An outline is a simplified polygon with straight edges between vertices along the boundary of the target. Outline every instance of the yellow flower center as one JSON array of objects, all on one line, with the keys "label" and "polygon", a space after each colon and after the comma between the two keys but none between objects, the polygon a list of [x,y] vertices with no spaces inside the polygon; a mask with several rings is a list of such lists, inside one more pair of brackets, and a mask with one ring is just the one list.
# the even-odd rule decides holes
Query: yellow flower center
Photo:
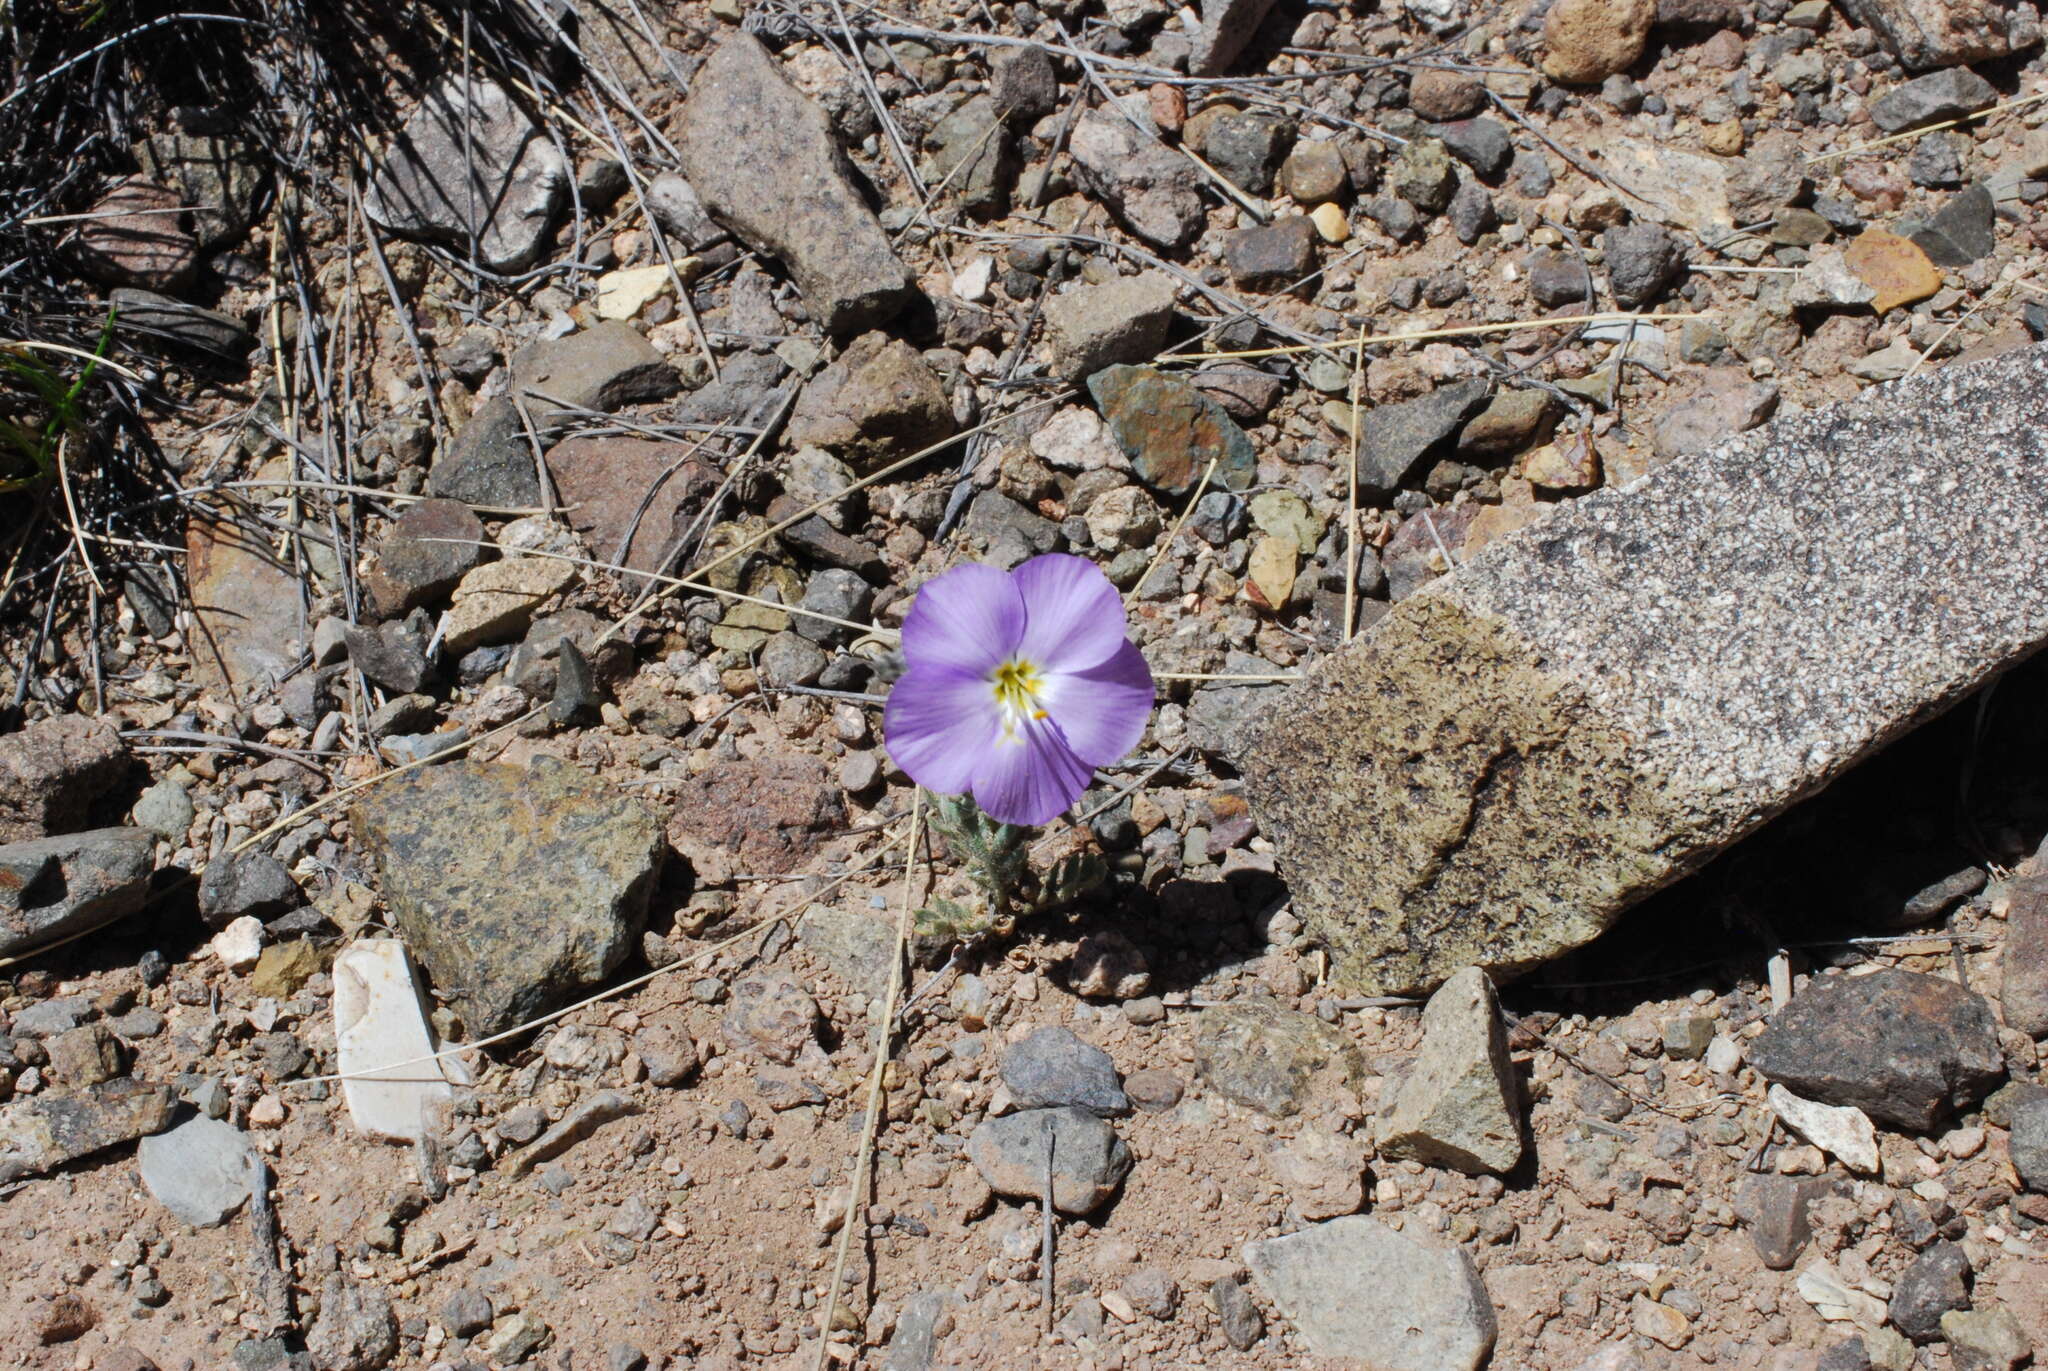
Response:
[{"label": "yellow flower center", "polygon": [[1012,659],[1003,663],[995,670],[991,683],[997,704],[1002,711],[1004,736],[1008,740],[1019,741],[1018,726],[1025,719],[1044,719],[1047,713],[1039,706],[1038,697],[1044,686],[1043,678],[1036,664],[1022,659]]}]

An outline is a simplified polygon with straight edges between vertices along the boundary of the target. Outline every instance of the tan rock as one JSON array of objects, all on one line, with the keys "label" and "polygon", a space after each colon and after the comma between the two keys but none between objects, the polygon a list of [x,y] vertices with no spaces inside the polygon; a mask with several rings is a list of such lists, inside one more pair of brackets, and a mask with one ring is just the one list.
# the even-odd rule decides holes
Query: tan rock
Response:
[{"label": "tan rock", "polygon": [[1555,441],[1533,449],[1524,457],[1522,474],[1532,485],[1550,490],[1581,491],[1596,487],[1600,481],[1600,459],[1592,438],[1584,432],[1564,434]]},{"label": "tan rock", "polygon": [[454,592],[452,606],[444,622],[444,644],[448,652],[459,655],[481,644],[506,641],[523,634],[540,604],[574,584],[579,573],[573,564],[552,558],[518,557],[482,565],[464,576]]},{"label": "tan rock", "polygon": [[1930,297],[1942,288],[1942,275],[1920,247],[1905,237],[1874,227],[1865,231],[1844,249],[1843,258],[1847,268],[1877,292],[1870,305],[1879,315]]},{"label": "tan rock", "polygon": [[1544,72],[1555,80],[1572,84],[1594,84],[1631,67],[1641,55],[1657,8],[1655,0],[1557,0],[1550,10],[1544,25],[1545,53],[1542,64]]},{"label": "tan rock", "polygon": [[1299,564],[1300,548],[1292,537],[1268,536],[1255,541],[1249,556],[1246,593],[1259,607],[1276,613],[1284,607],[1293,590]]}]

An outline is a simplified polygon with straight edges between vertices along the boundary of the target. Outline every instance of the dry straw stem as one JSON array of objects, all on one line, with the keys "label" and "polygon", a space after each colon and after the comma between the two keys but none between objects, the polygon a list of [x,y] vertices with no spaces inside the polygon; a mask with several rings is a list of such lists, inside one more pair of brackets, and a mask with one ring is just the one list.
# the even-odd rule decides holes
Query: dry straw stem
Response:
[{"label": "dry straw stem", "polygon": [[832,1332],[848,1255],[859,1211],[870,1177],[874,1147],[886,1099],[886,1075],[891,1056],[896,1007],[904,987],[905,969],[914,907],[923,793],[921,788],[913,793],[904,884],[889,981],[885,993],[882,1015],[874,1021],[875,1057],[870,1077],[862,1131],[820,1326],[820,1337],[814,1368],[822,1371],[830,1354]]},{"label": "dry straw stem", "polygon": [[1929,133],[1989,119],[1995,116],[2023,108],[2048,99],[2048,89],[1995,105],[1980,111],[1953,119],[1919,127],[1845,148],[1813,155],[1805,159],[1810,165],[1856,155],[1906,141],[1918,139]]},{"label": "dry straw stem", "polygon": [[1482,336],[1555,327],[1614,322],[1639,322],[1657,324],[1712,317],[1718,312],[1710,310],[1675,314],[1647,314],[1627,312],[1607,312],[1511,321],[1493,324],[1465,325],[1385,335],[1361,335],[1353,340],[1227,352],[1161,355],[1160,362],[1208,362],[1222,360],[1270,358],[1312,352],[1340,351],[1389,344],[1449,338]]}]

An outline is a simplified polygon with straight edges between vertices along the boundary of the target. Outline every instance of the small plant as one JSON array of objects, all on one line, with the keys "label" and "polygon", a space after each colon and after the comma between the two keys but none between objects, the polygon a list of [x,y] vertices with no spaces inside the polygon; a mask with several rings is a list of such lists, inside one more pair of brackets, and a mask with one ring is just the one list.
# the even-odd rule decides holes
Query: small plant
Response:
[{"label": "small plant", "polygon": [[111,310],[91,359],[75,378],[68,380],[30,348],[20,344],[0,344],[0,495],[33,487],[49,478],[55,471],[57,446],[63,436],[83,432],[87,424],[80,399],[111,344],[114,316]]},{"label": "small plant", "polygon": [[964,863],[965,892],[934,900],[917,915],[921,939],[963,942],[1008,934],[1018,917],[1071,903],[1107,877],[1099,856],[1073,851],[1036,870],[1027,841],[1030,829],[1051,820],[1078,800],[1098,768],[1122,760],[1142,737],[1153,699],[1153,678],[1130,638],[1120,597],[1101,571],[1083,558],[1056,554],[1029,559],[1010,572],[979,564],[954,568],[922,586],[903,627],[902,647],[908,670],[891,692],[884,718],[885,745],[898,766],[935,795],[933,825]]}]

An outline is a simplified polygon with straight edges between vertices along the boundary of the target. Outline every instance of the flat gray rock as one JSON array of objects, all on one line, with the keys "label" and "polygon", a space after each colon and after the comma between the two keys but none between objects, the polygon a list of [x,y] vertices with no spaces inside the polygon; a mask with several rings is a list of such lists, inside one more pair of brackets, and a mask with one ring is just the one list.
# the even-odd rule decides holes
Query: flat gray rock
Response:
[{"label": "flat gray rock", "polygon": [[1564,505],[1397,604],[1367,632],[1274,700],[1243,754],[1249,795],[1301,918],[1331,951],[1334,983],[1365,994],[1428,991],[1465,965],[1512,977],[1594,938],[1629,908],[2048,641],[2048,348],[2038,346],[1871,390],[1848,404],[1800,414],[1670,463],[1636,482]]},{"label": "flat gray rock", "polygon": [[0,845],[0,956],[9,956],[135,912],[143,903],[154,866],[155,834],[140,828],[110,828]]},{"label": "flat gray rock", "polygon": [[1468,1256],[1459,1247],[1411,1237],[1368,1217],[1347,1215],[1282,1237],[1246,1244],[1245,1258],[1256,1284],[1291,1321],[1314,1356],[1354,1359],[1378,1371],[1474,1371],[1485,1359],[1496,1337],[1496,1319],[1486,1288]]},{"label": "flat gray rock", "polygon": [[1092,109],[1078,118],[1068,141],[1075,184],[1104,201],[1134,234],[1159,248],[1178,249],[1192,242],[1206,225],[1206,210],[1202,195],[1203,179],[1194,164],[1115,113]]},{"label": "flat gray rock", "polygon": [[136,1152],[142,1180],[153,1196],[183,1222],[199,1227],[212,1227],[224,1222],[250,1197],[252,1175],[259,1160],[247,1137],[238,1129],[223,1121],[197,1116],[168,1131],[144,1138]]},{"label": "flat gray rock", "polygon": [[433,89],[386,149],[363,201],[371,219],[395,233],[445,242],[466,255],[473,239],[478,264],[494,272],[520,271],[537,261],[566,199],[571,170],[565,156],[504,89],[489,80],[453,77]]},{"label": "flat gray rock", "polygon": [[966,1155],[995,1193],[1021,1199],[1039,1198],[1043,1192],[1048,1140],[1051,1144],[1052,1200],[1055,1211],[1076,1216],[1092,1213],[1110,1198],[1134,1165],[1134,1157],[1111,1125],[1079,1108],[1030,1109],[982,1122],[969,1138]]},{"label": "flat gray rock", "polygon": [[913,280],[856,187],[825,112],[790,83],[760,41],[742,32],[725,38],[698,69],[683,107],[675,145],[689,183],[707,210],[748,244],[781,260],[790,271],[813,319],[833,334],[846,334],[877,326],[896,316],[914,293]]}]

